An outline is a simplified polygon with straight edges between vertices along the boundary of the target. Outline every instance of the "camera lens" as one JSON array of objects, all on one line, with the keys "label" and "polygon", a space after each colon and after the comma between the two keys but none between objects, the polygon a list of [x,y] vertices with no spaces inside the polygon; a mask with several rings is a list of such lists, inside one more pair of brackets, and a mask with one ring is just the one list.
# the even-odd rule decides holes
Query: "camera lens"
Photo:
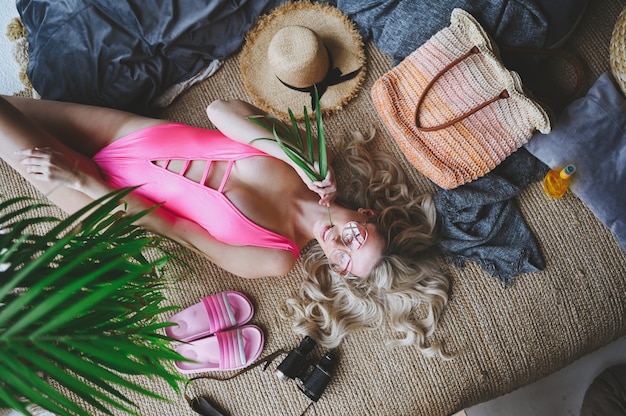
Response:
[{"label": "camera lens", "polygon": [[307,335],[301,342],[298,348],[291,350],[287,356],[279,365],[275,373],[277,377],[284,381],[289,378],[294,379],[300,377],[309,365],[309,361],[306,357],[315,346],[315,341]]},{"label": "camera lens", "polygon": [[318,401],[330,381],[334,368],[336,367],[337,361],[336,357],[330,353],[326,353],[321,359],[310,374],[303,383],[302,390],[307,397],[314,402]]}]

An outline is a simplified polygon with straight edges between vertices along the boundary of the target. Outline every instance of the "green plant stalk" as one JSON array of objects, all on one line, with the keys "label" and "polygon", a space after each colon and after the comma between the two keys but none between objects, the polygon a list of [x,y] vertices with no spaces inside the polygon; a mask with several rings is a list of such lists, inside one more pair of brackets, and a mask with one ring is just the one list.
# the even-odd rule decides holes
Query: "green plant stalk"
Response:
[{"label": "green plant stalk", "polygon": [[334,225],[332,221],[330,208],[329,204],[327,207],[329,222],[330,227],[334,227]]},{"label": "green plant stalk", "polygon": [[[328,167],[327,146],[317,88],[315,88],[315,115],[317,134],[317,171],[315,167],[316,162],[314,148],[314,143],[311,123],[306,105],[303,110],[306,146],[296,119],[291,109],[287,109],[291,125],[286,124],[276,117],[268,114],[249,116],[248,120],[272,133],[272,137],[263,137],[252,140],[273,140],[297,166],[301,168],[312,181],[323,181],[328,173]],[[333,226],[330,207],[327,207],[330,226]]]}]

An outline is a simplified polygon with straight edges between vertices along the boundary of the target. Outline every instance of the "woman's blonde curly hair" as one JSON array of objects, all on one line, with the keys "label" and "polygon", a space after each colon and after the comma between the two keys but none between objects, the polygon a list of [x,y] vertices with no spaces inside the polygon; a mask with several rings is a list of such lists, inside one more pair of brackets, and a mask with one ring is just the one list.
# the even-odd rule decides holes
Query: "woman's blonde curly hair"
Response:
[{"label": "woman's blonde curly hair", "polygon": [[427,342],[426,338],[433,333],[448,299],[450,280],[442,271],[431,253],[438,237],[436,212],[431,194],[419,194],[407,185],[404,174],[393,157],[381,151],[369,152],[365,145],[373,138],[373,134],[366,138],[361,133],[353,133],[350,140],[338,145],[352,176],[351,182],[342,188],[338,203],[355,210],[360,207],[372,209],[378,214],[375,221],[386,242],[383,255],[368,278],[362,280],[352,276],[342,277],[330,270],[327,259],[319,245],[315,243],[302,257],[307,275],[297,298],[289,298],[282,314],[293,319],[295,332],[310,336],[325,348],[335,348],[351,332],[364,327],[373,328],[380,327],[387,319],[398,336],[387,342],[391,345],[416,345],[424,355],[446,357],[439,345]]}]

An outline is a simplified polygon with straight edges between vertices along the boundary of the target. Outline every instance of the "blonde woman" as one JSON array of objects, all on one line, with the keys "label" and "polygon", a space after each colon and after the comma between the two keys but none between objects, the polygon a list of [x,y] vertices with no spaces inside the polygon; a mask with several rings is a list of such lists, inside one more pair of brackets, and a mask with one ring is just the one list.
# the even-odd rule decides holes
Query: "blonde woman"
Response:
[{"label": "blonde woman", "polygon": [[286,315],[295,319],[294,327],[297,332],[320,340],[327,348],[337,346],[346,335],[362,326],[377,327],[387,321],[399,333],[397,338],[389,341],[390,345],[417,345],[423,354],[446,356],[437,344],[426,344],[426,338],[433,333],[447,301],[450,283],[449,277],[440,270],[432,251],[437,239],[437,220],[434,202],[430,194],[420,194],[408,186],[403,173],[395,159],[385,152],[368,151],[366,145],[374,136],[367,137],[355,132],[350,138],[339,143],[338,147],[345,155],[351,171],[352,181],[339,192],[338,201],[347,207],[363,207],[376,215],[372,219],[378,232],[385,237],[385,245],[381,256],[365,280],[350,274],[343,276],[328,268],[328,262],[322,245],[313,245],[304,258],[304,265],[308,273],[301,289],[300,297],[287,300]]},{"label": "blonde woman", "polygon": [[[246,118],[261,111],[242,101],[216,101],[208,106],[207,115],[218,130],[202,129],[114,110],[61,102],[5,97],[0,100],[0,151],[2,158],[64,210],[71,213],[120,186],[140,186],[126,201],[130,213],[158,204],[163,204],[141,220],[141,226],[199,251],[218,266],[244,278],[286,275],[295,265],[301,250],[314,240],[318,243],[303,259],[310,275],[304,283],[300,299],[287,300],[287,313],[294,317],[297,332],[309,334],[325,347],[337,346],[348,333],[363,326],[379,326],[386,317],[399,333],[401,344],[415,343],[428,355],[440,350],[425,343],[425,339],[433,330],[447,300],[448,280],[426,255],[435,240],[436,218],[431,198],[411,193],[392,160],[367,155],[362,138],[348,146],[350,164],[355,167],[355,180],[342,194],[343,204],[333,203],[337,192],[331,169],[325,181],[311,182],[273,141],[253,140],[268,134]],[[416,311],[427,311],[423,319],[416,319]],[[333,224],[328,222],[327,204],[330,208]]]}]

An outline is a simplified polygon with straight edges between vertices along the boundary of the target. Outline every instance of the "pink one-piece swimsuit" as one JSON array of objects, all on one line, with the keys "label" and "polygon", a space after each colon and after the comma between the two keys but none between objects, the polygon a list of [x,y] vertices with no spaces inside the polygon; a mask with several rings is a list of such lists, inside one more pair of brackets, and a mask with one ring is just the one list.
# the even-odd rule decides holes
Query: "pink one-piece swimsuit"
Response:
[{"label": "pink one-piece swimsuit", "polygon": [[[117,188],[141,185],[135,192],[156,203],[162,203],[164,208],[177,215],[197,223],[217,239],[228,244],[276,248],[291,251],[297,259],[299,252],[297,245],[289,239],[256,224],[243,215],[224,194],[223,190],[235,161],[254,156],[272,157],[263,151],[228,138],[218,131],[193,127],[178,123],[167,123],[136,131],[113,142],[94,155],[93,159],[100,169],[106,181]],[[218,190],[204,185],[212,161],[228,161],[226,170]],[[207,163],[201,181],[196,182],[183,176],[190,162],[203,159]],[[155,161],[183,160],[187,162],[181,172],[172,172],[165,167],[157,166]]]}]

